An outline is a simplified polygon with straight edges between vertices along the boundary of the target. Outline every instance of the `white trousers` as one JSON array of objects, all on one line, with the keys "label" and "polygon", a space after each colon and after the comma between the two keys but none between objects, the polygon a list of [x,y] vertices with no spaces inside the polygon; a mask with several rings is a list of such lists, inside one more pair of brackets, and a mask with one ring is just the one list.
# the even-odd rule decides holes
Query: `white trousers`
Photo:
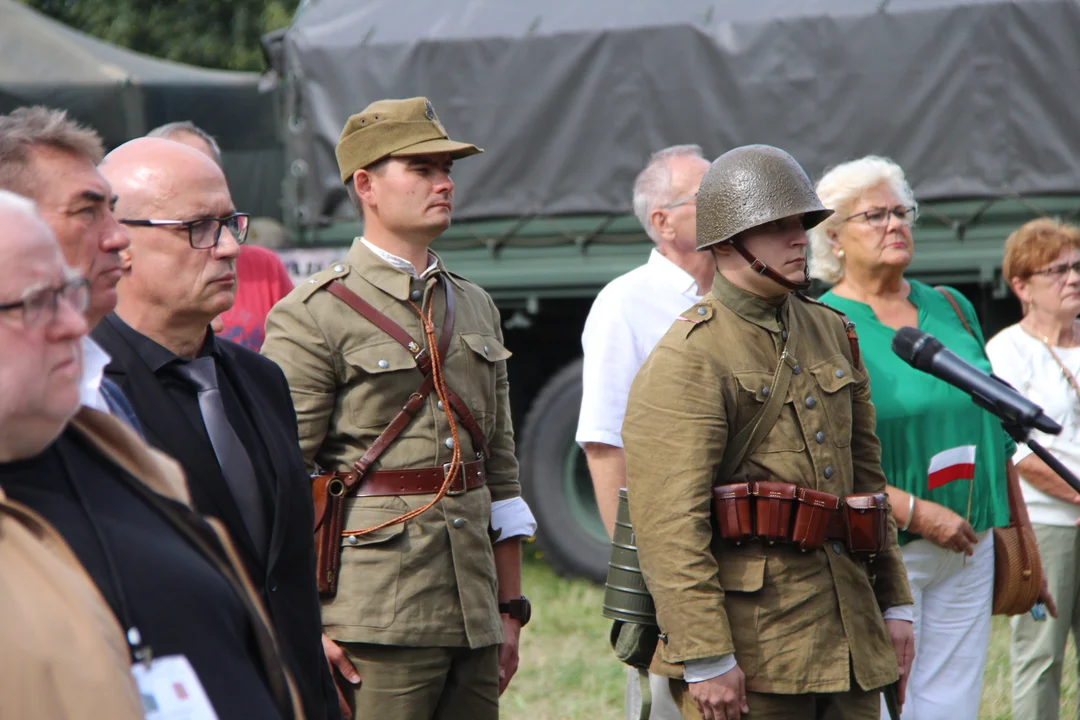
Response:
[{"label": "white trousers", "polygon": [[[668,678],[650,673],[649,677],[652,700],[650,715],[650,720],[681,720],[681,714],[672,697],[670,689],[670,682]],[[639,720],[641,708],[641,695],[638,669],[627,666],[627,682],[625,698],[625,720]]]},{"label": "white trousers", "polygon": [[[901,548],[914,601],[915,658],[908,682],[902,720],[977,720],[984,672],[990,638],[994,571],[994,558],[992,530],[977,534],[978,541],[972,558],[949,551],[922,539],[911,542]],[[889,719],[883,702],[882,719]]]}]

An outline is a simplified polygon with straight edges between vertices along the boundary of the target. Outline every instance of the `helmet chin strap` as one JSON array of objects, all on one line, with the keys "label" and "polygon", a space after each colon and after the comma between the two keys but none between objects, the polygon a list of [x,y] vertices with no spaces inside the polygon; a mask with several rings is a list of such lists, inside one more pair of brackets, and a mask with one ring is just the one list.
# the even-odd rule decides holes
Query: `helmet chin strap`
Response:
[{"label": "helmet chin strap", "polygon": [[811,285],[808,264],[804,264],[804,280],[799,283],[794,283],[771,268],[748,251],[743,245],[740,239],[732,239],[731,244],[735,249],[750,265],[753,270],[760,275],[764,275],[778,284],[792,291],[806,291]]}]

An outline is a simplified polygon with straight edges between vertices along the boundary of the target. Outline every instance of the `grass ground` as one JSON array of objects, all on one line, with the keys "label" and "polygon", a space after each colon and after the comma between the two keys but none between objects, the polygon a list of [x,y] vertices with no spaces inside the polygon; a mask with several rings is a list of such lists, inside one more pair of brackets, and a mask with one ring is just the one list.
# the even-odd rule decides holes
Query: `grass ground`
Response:
[{"label": "grass ground", "polygon": [[[625,671],[612,655],[607,637],[610,622],[598,614],[604,590],[586,581],[557,578],[543,561],[535,557],[527,557],[524,572],[524,586],[534,605],[533,622],[523,631],[520,651],[521,665],[516,677],[502,699],[502,716],[508,720],[619,720],[622,716]],[[1009,629],[1005,618],[995,617],[979,720],[1010,720]],[[1075,648],[1070,644],[1065,664],[1065,675],[1061,706],[1061,718],[1076,718],[1077,685]]]}]

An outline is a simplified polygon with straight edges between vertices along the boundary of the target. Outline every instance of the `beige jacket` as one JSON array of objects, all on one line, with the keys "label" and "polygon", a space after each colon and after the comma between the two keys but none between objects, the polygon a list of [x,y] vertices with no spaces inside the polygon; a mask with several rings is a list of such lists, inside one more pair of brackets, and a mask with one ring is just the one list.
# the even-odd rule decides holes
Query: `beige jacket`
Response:
[{"label": "beige jacket", "polygon": [[[311,277],[276,305],[268,316],[262,353],[279,364],[288,380],[298,418],[300,443],[307,464],[327,470],[349,471],[423,381],[411,353],[324,288],[337,279],[426,346],[421,322],[414,308],[433,302],[437,337],[446,311],[442,278],[452,287],[455,299],[454,334],[443,364],[446,383],[460,395],[485,433],[492,455],[485,460],[487,486],[445,499],[420,517],[343,543],[338,593],[322,605],[325,632],[335,640],[393,645],[481,647],[501,642],[501,623],[497,606],[497,582],[489,527],[492,502],[520,496],[510,411],[505,349],[497,308],[485,291],[442,267],[422,281],[380,259],[357,239],[345,261]],[[433,391],[422,409],[372,469],[434,468],[450,461],[452,441],[448,423]],[[345,529],[359,529],[376,525],[430,502],[430,495],[351,498],[346,502]],[[478,450],[459,422],[462,460],[473,461]]]},{"label": "beige jacket", "polygon": [[656,603],[659,622],[666,639],[659,645],[659,659],[675,664],[734,653],[752,691],[771,693],[843,692],[850,688],[852,671],[861,689],[877,688],[897,679],[897,663],[881,614],[888,608],[913,602],[890,519],[891,547],[870,566],[875,582],[841,543],[828,542],[822,550],[804,553],[790,546],[767,547],[756,541],[737,547],[713,537],[711,491],[727,441],[754,417],[764,403],[784,341],[784,326],[797,321],[800,335],[788,397],[774,428],[724,483],[766,479],[786,482],[842,496],[857,492],[883,492],[885,487],[867,373],[853,357],[841,316],[830,308],[792,295],[771,303],[742,291],[717,274],[712,292],[675,322],[647,360],[632,386],[622,433],[626,451],[630,509],[645,579]]}]

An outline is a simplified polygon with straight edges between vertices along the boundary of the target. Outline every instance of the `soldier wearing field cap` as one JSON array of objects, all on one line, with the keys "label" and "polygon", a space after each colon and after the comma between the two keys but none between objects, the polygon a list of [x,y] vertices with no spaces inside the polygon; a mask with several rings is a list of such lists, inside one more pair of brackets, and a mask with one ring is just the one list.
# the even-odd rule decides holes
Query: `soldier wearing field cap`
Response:
[{"label": "soldier wearing field cap", "polygon": [[886,500],[868,381],[853,332],[841,314],[798,293],[806,287],[806,230],[829,216],[803,170],[786,151],[758,144],[734,149],[711,163],[697,195],[697,249],[713,255],[717,270],[710,293],[680,317],[653,351],[633,383],[623,427],[631,516],[644,576],[655,602],[661,635],[653,668],[673,676],[672,691],[683,717],[712,720],[792,718],[871,719],[881,714],[880,689],[900,678],[899,697],[913,654],[911,598]]},{"label": "soldier wearing field cap", "polygon": [[498,699],[516,670],[518,636],[530,613],[520,587],[520,537],[533,535],[536,521],[520,496],[509,405],[505,349],[498,310],[484,290],[448,270],[429,246],[450,224],[455,189],[450,173],[453,161],[483,152],[474,145],[451,140],[426,98],[377,101],[347,121],[336,150],[342,180],[364,221],[364,235],[356,239],[345,260],[303,282],[270,312],[262,353],[278,363],[288,379],[296,409],[302,450],[309,467],[325,474],[315,479],[316,523],[333,523],[334,498],[343,497],[342,529],[331,537],[340,550],[340,562],[320,566],[324,630],[338,645],[328,644],[328,656],[352,685],[347,698],[357,717],[387,719],[498,718]]}]

